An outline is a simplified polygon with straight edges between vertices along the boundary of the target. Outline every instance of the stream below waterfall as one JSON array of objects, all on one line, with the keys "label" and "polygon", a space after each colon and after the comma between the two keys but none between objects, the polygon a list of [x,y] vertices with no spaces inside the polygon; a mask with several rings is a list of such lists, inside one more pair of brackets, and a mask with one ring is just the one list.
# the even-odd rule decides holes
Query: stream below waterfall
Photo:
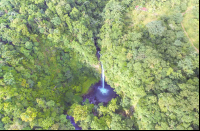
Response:
[{"label": "stream below waterfall", "polygon": [[[90,91],[86,94],[81,97],[83,97],[83,101],[81,102],[84,102],[87,98],[91,104],[97,105],[102,102],[105,107],[111,99],[116,97],[118,96],[114,90],[113,88],[104,81],[104,72],[103,63],[100,62],[100,58],[101,54],[100,53],[100,48],[97,46],[96,41],[95,43],[96,48],[97,52],[96,55],[98,59],[101,64],[102,72],[101,76],[101,80],[97,83],[90,87]],[[67,116],[66,118],[70,120],[71,124],[75,127],[75,130],[82,130],[82,128],[77,125],[74,121],[74,118],[71,116]],[[95,41],[97,40],[93,40]]]}]

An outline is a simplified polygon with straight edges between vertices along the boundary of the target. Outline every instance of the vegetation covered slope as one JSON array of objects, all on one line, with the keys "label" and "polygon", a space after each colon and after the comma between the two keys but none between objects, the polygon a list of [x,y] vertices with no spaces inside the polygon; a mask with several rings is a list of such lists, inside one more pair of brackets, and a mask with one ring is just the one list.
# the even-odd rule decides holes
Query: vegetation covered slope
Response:
[{"label": "vegetation covered slope", "polygon": [[[100,130],[111,129],[109,130],[125,129],[129,130],[134,129],[199,129],[199,55],[194,49],[182,28],[181,23],[185,25],[186,31],[198,46],[198,38],[192,34],[193,27],[187,25],[189,14],[182,15],[186,10],[192,6],[199,7],[197,0],[188,1],[168,0],[120,0],[0,0],[0,116],[0,129],[46,129],[60,130],[65,129],[74,129],[70,121],[66,119],[66,114],[73,116],[76,122],[83,129]],[[82,102],[82,94],[86,93],[89,87],[100,80],[100,72],[94,68],[98,63],[96,56],[96,51],[95,42],[101,49],[101,62],[104,64],[106,81],[113,87],[119,96],[108,103],[108,106],[90,104],[88,101]],[[194,26],[199,21],[198,12],[193,12],[193,20]],[[147,11],[143,10],[135,9],[136,5],[140,8],[146,7]],[[193,31],[198,33],[198,30]]]},{"label": "vegetation covered slope", "polygon": [[[0,21],[1,25],[0,32],[0,101],[0,117],[5,129],[22,129],[26,127],[41,127],[44,129],[69,129],[73,128],[65,117],[64,112],[75,102],[81,102],[82,98],[81,95],[87,91],[84,90],[100,80],[100,74],[93,68],[93,64],[99,63],[96,57],[96,48],[94,44],[94,36],[98,22],[94,21],[97,19],[104,2],[96,1],[89,2],[85,1],[81,2],[57,0],[52,1],[36,0],[1,0],[0,9],[1,13]],[[98,4],[100,10],[95,10]]]}]

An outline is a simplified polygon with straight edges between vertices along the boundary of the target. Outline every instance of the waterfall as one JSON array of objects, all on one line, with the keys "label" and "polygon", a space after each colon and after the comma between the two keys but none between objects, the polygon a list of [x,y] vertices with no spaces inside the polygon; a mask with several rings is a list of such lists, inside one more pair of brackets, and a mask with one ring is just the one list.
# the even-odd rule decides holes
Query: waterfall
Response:
[{"label": "waterfall", "polygon": [[[105,75],[104,77],[104,72],[103,63],[101,61],[102,74],[102,79],[101,77],[102,81],[102,87],[99,88],[98,86],[98,88],[102,94],[107,94],[109,90],[105,88],[104,87],[105,83],[104,79]],[[98,50],[98,52],[100,55],[101,57],[101,54],[99,52]]]},{"label": "waterfall", "polygon": [[104,73],[103,64],[101,64],[102,70],[102,86],[104,89],[104,83],[105,85],[104,78]]}]

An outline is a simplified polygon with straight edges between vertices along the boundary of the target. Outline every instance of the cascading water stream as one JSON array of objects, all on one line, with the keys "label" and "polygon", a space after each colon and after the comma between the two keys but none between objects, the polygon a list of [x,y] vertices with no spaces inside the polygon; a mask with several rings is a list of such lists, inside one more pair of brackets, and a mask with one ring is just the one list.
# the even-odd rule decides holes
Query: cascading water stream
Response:
[{"label": "cascading water stream", "polygon": [[[101,55],[98,50],[98,52],[97,53],[98,57],[97,57],[101,64],[102,71],[101,78],[102,76],[101,80],[92,87],[93,88],[91,92],[90,92],[86,95],[83,96],[83,103],[87,98],[91,104],[93,104],[97,105],[102,102],[103,103],[108,103],[111,99],[116,97],[117,95],[113,90],[113,88],[112,88],[105,82],[104,77],[105,79],[104,72],[103,64],[99,59],[99,58]],[[79,130],[83,129],[80,127],[74,122],[74,118],[71,116],[67,116],[67,120],[68,118],[71,122],[71,123],[75,128],[75,130]]]},{"label": "cascading water stream", "polygon": [[[98,88],[102,94],[107,94],[109,90],[105,88],[104,87],[105,83],[104,78],[105,77],[104,74],[104,70],[102,62],[101,61],[102,74],[102,87],[98,87]],[[101,54],[99,52],[98,50],[98,52],[100,55],[101,57]]]},{"label": "cascading water stream", "polygon": [[102,88],[104,88],[104,73],[103,64],[101,64],[102,70]]}]

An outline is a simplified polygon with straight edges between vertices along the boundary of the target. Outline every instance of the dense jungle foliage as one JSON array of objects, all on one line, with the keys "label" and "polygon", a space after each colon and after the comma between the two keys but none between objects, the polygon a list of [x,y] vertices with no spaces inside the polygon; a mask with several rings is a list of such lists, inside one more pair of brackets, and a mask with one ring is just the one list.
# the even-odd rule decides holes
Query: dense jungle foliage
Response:
[{"label": "dense jungle foliage", "polygon": [[[76,122],[82,129],[101,130],[138,130],[142,129],[155,130],[170,130],[174,129],[181,130],[199,129],[199,54],[194,48],[199,48],[199,31],[197,28],[199,25],[199,0],[0,0],[0,130],[10,130],[14,129],[21,130],[59,130],[71,130],[75,129],[69,120],[65,119],[67,114],[73,116]],[[82,95],[86,93],[91,86],[99,81],[101,77],[101,71],[97,57],[95,43],[101,50],[101,60],[105,69],[105,79],[114,89],[120,97],[113,99],[105,106],[101,103],[98,105],[91,104],[87,101],[82,103]],[[189,36],[188,38],[182,26],[183,21]],[[190,36],[193,40],[194,46],[190,43]]]}]

